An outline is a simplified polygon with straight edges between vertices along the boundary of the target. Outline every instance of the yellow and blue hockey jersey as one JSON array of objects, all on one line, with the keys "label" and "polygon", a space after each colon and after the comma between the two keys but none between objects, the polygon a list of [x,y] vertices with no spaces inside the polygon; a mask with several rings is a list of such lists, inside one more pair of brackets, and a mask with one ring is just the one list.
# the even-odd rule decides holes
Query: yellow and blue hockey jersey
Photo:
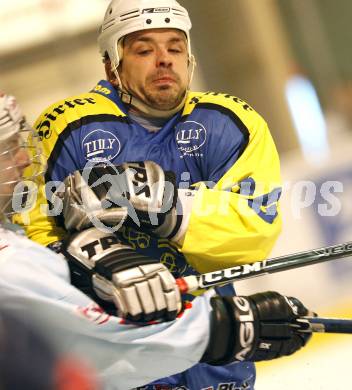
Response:
[{"label": "yellow and blue hockey jersey", "polygon": [[[233,96],[209,92],[205,93],[190,92],[183,110],[169,119],[158,132],[150,132],[131,118],[113,86],[106,81],[101,81],[91,92],[68,98],[52,105],[41,114],[34,126],[41,140],[42,152],[47,165],[45,177],[41,177],[41,187],[38,193],[35,208],[17,218],[17,222],[27,222],[26,231],[30,238],[44,245],[48,245],[63,238],[66,234],[60,219],[46,214],[53,214],[50,196],[45,196],[45,183],[55,183],[46,188],[48,194],[53,192],[57,183],[62,182],[68,174],[85,166],[88,161],[108,161],[117,165],[125,162],[151,160],[159,164],[163,169],[175,172],[179,188],[196,188],[188,229],[181,247],[164,239],[159,239],[129,228],[123,228],[120,233],[135,249],[160,260],[172,271],[175,277],[200,272],[206,272],[262,259],[267,257],[280,231],[281,223],[279,215],[278,202],[281,192],[279,158],[267,125],[261,116],[244,101]],[[228,384],[230,389],[251,389],[256,375],[252,363],[237,363],[222,367],[215,367],[199,364],[183,373],[155,383],[174,387],[185,386],[191,389],[216,388],[221,384]]]},{"label": "yellow and blue hockey jersey", "polygon": [[[178,256],[179,249],[187,259],[187,263],[201,273],[265,258],[270,251],[280,230],[281,223],[278,214],[277,203],[281,192],[280,183],[279,161],[276,149],[266,123],[250,106],[240,99],[229,95],[213,93],[189,93],[187,101],[182,112],[175,115],[156,133],[151,133],[129,117],[114,88],[106,81],[101,81],[92,92],[65,99],[49,107],[39,118],[35,124],[35,129],[40,136],[43,155],[47,162],[47,170],[42,182],[61,181],[69,174],[78,169],[82,169],[89,160],[105,159],[116,165],[128,161],[140,161],[151,160],[157,163],[165,170],[171,170],[176,173],[178,186],[183,189],[195,185],[198,190],[194,201],[189,226],[181,249],[163,240],[156,241],[143,233],[124,229],[124,234],[133,246],[166,261],[177,270],[187,269],[187,264],[176,264],[173,258]],[[50,205],[45,198],[45,190],[38,191],[37,205],[29,214],[26,230],[30,238],[44,245],[60,240],[65,234],[57,219],[44,214],[50,214]]]}]

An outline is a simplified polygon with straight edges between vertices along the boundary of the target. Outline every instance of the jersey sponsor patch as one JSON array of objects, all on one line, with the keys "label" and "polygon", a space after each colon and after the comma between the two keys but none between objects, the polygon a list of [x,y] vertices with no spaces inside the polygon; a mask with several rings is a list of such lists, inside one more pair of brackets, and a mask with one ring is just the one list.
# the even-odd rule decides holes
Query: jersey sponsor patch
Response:
[{"label": "jersey sponsor patch", "polygon": [[201,147],[205,144],[207,137],[207,132],[205,127],[201,123],[194,121],[186,121],[181,123],[180,127],[176,134],[176,140],[178,148],[182,153],[184,155],[190,155],[197,151],[201,149]]},{"label": "jersey sponsor patch", "polygon": [[82,99],[78,98],[72,100],[66,100],[57,105],[49,111],[43,114],[42,119],[36,126],[37,133],[40,140],[47,139],[51,138],[52,132],[51,125],[62,115],[68,110],[72,109],[78,106],[84,106],[87,104],[91,104],[96,105],[96,100],[92,98],[84,98]]},{"label": "jersey sponsor patch", "polygon": [[97,129],[90,132],[83,138],[82,143],[82,147],[86,160],[95,161],[100,161],[113,160],[120,152],[121,148],[121,144],[118,138],[112,132],[100,129]]},{"label": "jersey sponsor patch", "polygon": [[92,322],[98,325],[100,325],[104,324],[109,321],[110,315],[105,312],[102,308],[95,303],[92,302],[85,307],[77,307],[77,313],[82,316],[86,318]]}]

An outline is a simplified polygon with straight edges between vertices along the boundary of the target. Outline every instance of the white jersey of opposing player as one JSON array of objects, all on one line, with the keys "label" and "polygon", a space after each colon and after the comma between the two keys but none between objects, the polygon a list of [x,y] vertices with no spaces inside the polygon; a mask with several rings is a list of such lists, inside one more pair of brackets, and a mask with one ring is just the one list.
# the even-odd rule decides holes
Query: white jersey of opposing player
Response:
[{"label": "white jersey of opposing player", "polygon": [[110,316],[104,312],[87,296],[70,284],[68,267],[65,260],[60,256],[20,235],[0,227],[0,301],[1,307],[32,321],[62,352],[75,354],[88,360],[97,370],[104,384],[104,389],[129,389],[146,384],[154,380],[183,371],[197,363],[205,351],[209,336],[209,297],[198,297],[192,303],[192,308],[185,310],[182,316],[172,322],[143,326],[127,325],[121,318]]}]

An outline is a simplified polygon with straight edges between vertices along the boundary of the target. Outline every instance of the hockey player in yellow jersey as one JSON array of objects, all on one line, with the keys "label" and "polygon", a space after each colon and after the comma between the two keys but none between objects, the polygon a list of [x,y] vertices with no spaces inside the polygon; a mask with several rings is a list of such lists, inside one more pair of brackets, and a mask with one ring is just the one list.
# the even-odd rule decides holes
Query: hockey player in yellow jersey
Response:
[{"label": "hockey player in yellow jersey", "polygon": [[[191,24],[187,11],[176,0],[113,0],[106,11],[98,41],[108,79],[100,81],[90,92],[64,99],[48,107],[37,120],[34,127],[40,137],[47,168],[34,208],[16,219],[24,225],[29,237],[46,246],[59,250],[64,246],[67,256],[67,242],[72,242],[71,233],[89,227],[88,214],[82,213],[80,191],[85,184],[84,169],[88,167],[97,182],[107,167],[110,176],[133,171],[133,176],[126,175],[129,207],[116,203],[99,211],[99,221],[108,227],[121,226],[115,235],[140,255],[133,261],[145,263],[145,256],[167,267],[174,277],[220,269],[267,257],[281,229],[278,201],[281,195],[279,158],[266,122],[251,106],[239,98],[223,93],[189,91],[195,63],[191,48],[190,34]],[[200,364],[182,374],[155,382],[173,387],[186,386],[192,389],[215,388],[221,383],[227,383],[240,389],[253,388],[255,373],[252,363],[244,362],[217,367]],[[167,303],[159,307],[155,302],[146,308],[141,302],[132,315],[146,319],[163,317],[166,309],[171,319],[181,308],[175,286],[171,281],[167,289],[160,288]],[[84,276],[87,263],[77,251],[72,251],[76,267],[72,275],[76,284],[86,291],[91,287],[91,272]],[[95,291],[100,299],[124,306],[120,296],[112,298],[109,285],[101,278],[95,278]],[[109,185],[90,194],[93,203],[109,201]],[[100,240],[96,246],[81,237],[81,241],[70,248],[91,245],[93,257],[103,248]],[[65,185],[63,212],[58,197],[53,195],[63,181]],[[168,208],[163,203],[167,197],[166,183],[176,184]],[[133,295],[137,302],[143,296],[154,296],[148,289]],[[219,289],[223,294],[231,292],[232,286]],[[130,305],[125,305],[125,315],[131,314]],[[155,204],[151,218],[148,207]],[[156,272],[166,272],[155,265]]]}]

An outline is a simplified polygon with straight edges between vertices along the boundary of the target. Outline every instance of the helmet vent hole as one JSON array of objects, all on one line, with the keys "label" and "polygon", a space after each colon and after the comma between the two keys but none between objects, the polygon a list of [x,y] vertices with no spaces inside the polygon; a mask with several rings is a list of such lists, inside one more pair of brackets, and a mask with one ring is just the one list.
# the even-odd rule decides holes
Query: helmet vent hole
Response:
[{"label": "helmet vent hole", "polygon": [[170,23],[170,18],[165,18],[165,22],[168,23]]},{"label": "helmet vent hole", "polygon": [[151,24],[152,22],[152,20],[151,19],[147,19],[146,22],[147,24]]},{"label": "helmet vent hole", "polygon": [[110,16],[112,13],[112,7],[109,11]]}]

